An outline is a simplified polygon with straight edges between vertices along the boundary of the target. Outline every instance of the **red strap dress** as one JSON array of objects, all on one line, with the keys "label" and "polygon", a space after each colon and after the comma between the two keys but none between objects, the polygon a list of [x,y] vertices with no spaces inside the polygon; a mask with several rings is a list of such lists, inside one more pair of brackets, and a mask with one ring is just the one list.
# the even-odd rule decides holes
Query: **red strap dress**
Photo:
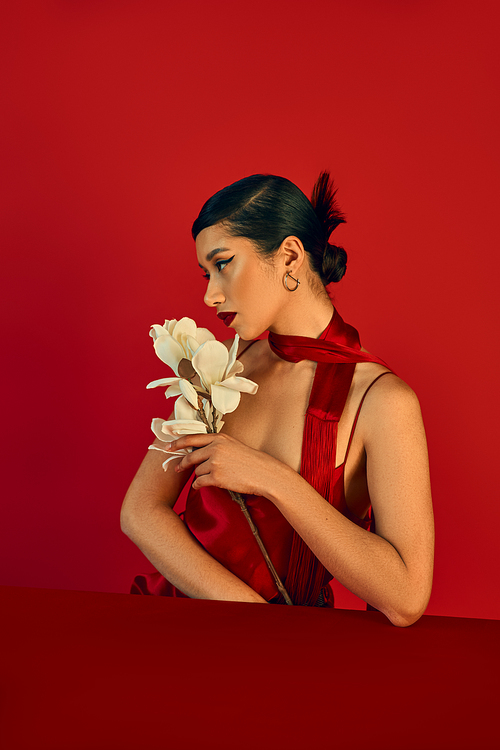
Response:
[{"label": "red strap dress", "polygon": [[[318,339],[270,335],[270,345],[276,353],[291,361],[306,358],[318,361],[304,426],[300,474],[330,503],[345,516],[364,529],[370,530],[372,518],[359,519],[347,507],[344,491],[344,471],[358,417],[367,392],[384,373],[375,378],[363,394],[352,427],[344,461],[335,467],[338,422],[344,409],[357,361],[375,361],[386,365],[379,359],[361,352],[357,331],[344,323],[336,310],[329,326]],[[285,602],[278,590],[246,519],[227,491],[216,487],[204,487],[199,490],[190,489],[182,519],[194,536],[212,556],[269,602],[280,604]],[[275,568],[294,604],[334,607],[333,593],[328,584],[334,577],[323,566],[273,503],[266,498],[253,495],[245,495],[246,504]],[[135,575],[130,593],[182,597],[187,597],[159,573]],[[333,348],[335,352],[309,353],[297,346],[313,341],[316,349],[323,344]]]}]

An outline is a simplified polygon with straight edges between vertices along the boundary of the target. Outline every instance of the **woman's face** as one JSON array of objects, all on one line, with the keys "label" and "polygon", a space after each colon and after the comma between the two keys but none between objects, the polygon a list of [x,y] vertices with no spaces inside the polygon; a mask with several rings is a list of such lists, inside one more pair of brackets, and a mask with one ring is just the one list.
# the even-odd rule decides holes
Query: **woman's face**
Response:
[{"label": "woman's face", "polygon": [[284,288],[281,282],[279,263],[265,262],[258,253],[253,243],[246,238],[230,236],[221,225],[214,225],[201,231],[196,238],[196,249],[198,261],[208,281],[204,300],[207,305],[215,308],[217,313],[236,313],[235,317],[227,322],[244,340],[251,340],[257,337],[264,331],[272,327],[283,301]]}]

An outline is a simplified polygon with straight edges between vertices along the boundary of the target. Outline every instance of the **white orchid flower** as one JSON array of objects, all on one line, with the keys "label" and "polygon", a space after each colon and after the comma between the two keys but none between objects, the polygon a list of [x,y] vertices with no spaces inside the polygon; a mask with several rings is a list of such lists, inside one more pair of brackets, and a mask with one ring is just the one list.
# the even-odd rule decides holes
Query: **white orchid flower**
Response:
[{"label": "white orchid flower", "polygon": [[179,368],[179,363],[184,359],[191,361],[196,350],[205,342],[215,340],[215,336],[205,328],[198,328],[193,320],[187,317],[178,320],[166,320],[164,326],[152,325],[149,335],[153,338],[155,351],[158,357],[174,371],[176,375],[180,377]]},{"label": "white orchid flower", "polygon": [[224,344],[215,340],[208,340],[200,345],[192,359],[192,366],[198,374],[203,388],[210,396],[214,407],[223,414],[233,412],[239,404],[242,392],[255,394],[258,388],[256,383],[248,379],[236,376],[244,369],[242,363],[236,359],[239,338],[237,333],[229,352]]},{"label": "white orchid flower", "polygon": [[[241,392],[256,393],[258,386],[253,381],[237,376],[245,368],[236,358],[239,340],[237,333],[229,352],[224,344],[217,341],[211,332],[204,328],[198,328],[192,319],[185,317],[180,320],[166,320],[164,326],[153,325],[150,332],[157,356],[175,372],[176,377],[161,378],[151,382],[145,387],[149,389],[161,386],[166,387],[165,398],[177,397],[174,410],[175,419],[168,421],[153,419],[152,431],[163,442],[168,442],[168,435],[172,440],[173,432],[183,431],[179,434],[193,434],[220,431],[223,425],[222,415],[235,410],[240,402]],[[191,448],[178,452],[162,451],[171,454],[164,466],[173,458],[188,454]],[[197,372],[200,378],[201,385],[193,385],[190,381]],[[164,450],[155,446],[150,446],[151,449]]]},{"label": "white orchid flower", "polygon": [[[190,363],[195,351],[204,343],[215,338],[211,332],[204,328],[198,328],[192,319],[185,317],[180,320],[166,320],[164,326],[156,325],[151,326],[150,335],[154,341],[154,346],[157,356],[174,371],[177,377],[161,378],[151,382],[145,387],[149,389],[168,386],[165,394],[166,398],[183,395],[194,408],[198,408],[198,397],[194,386],[188,380],[195,373]],[[188,361],[181,364],[182,360]]]},{"label": "white orchid flower", "polygon": [[[197,420],[189,419],[162,420],[161,418],[153,418],[151,428],[156,437],[163,442],[171,442],[185,435],[198,434],[206,434],[207,430],[206,425],[202,422]],[[154,445],[150,445],[148,449],[158,450],[165,453],[169,454],[169,458],[163,462],[162,466],[165,471],[169,462],[178,458],[182,458],[190,453],[194,449],[190,447],[173,451],[169,451]]]}]

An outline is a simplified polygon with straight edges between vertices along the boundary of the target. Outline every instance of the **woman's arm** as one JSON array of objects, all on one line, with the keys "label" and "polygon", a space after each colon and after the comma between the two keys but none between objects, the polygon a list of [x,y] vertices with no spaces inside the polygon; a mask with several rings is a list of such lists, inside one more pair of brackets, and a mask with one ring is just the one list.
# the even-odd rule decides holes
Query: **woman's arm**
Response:
[{"label": "woman's arm", "polygon": [[[146,455],[123,501],[120,518],[122,531],[135,543],[156,569],[185,594],[193,598],[267,603],[265,599],[214,559],[198,542],[172,508],[189,477],[189,472],[178,474],[174,469],[175,461],[169,463],[165,472],[161,466],[166,454],[151,450]],[[160,441],[154,442],[160,446]]]},{"label": "woman's arm", "polygon": [[323,499],[308,483],[292,470],[285,466],[274,484],[268,487],[266,495],[277,507],[334,577],[355,594],[385,614],[393,624],[404,627],[412,624],[423,614],[431,594],[434,551],[434,530],[426,438],[418,400],[413,391],[402,381],[394,377],[381,379],[368,393],[358,423],[366,453],[367,482],[376,522],[376,534],[366,531],[350,521]]}]

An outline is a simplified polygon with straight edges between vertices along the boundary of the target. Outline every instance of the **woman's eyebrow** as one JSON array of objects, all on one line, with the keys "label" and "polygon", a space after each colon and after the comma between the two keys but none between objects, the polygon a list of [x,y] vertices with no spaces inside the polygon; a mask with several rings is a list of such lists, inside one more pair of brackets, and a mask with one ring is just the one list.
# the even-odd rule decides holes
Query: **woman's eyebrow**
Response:
[{"label": "woman's eyebrow", "polygon": [[[206,262],[208,262],[218,253],[226,251],[229,251],[229,248],[219,247],[221,248],[216,248],[212,250],[207,254],[206,258]],[[204,267],[199,263],[200,269]]]}]

